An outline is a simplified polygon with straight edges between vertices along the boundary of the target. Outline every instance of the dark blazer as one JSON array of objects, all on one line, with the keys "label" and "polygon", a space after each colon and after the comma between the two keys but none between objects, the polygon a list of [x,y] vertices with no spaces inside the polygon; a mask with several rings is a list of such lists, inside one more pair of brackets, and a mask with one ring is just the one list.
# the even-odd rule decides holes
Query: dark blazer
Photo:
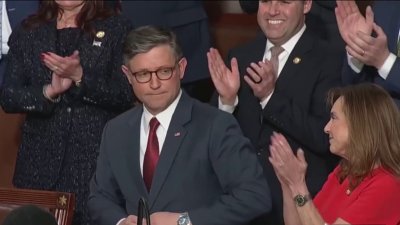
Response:
[{"label": "dark blazer", "polygon": [[[11,28],[13,30],[21,23],[23,19],[32,14],[36,12],[38,7],[38,0],[24,1],[6,0],[7,13]],[[4,75],[5,69],[5,64],[7,60],[6,56],[5,56],[0,59],[0,86],[1,86]]]},{"label": "dark blazer", "polygon": [[156,25],[171,28],[176,34],[184,55],[188,60],[188,64],[186,69],[185,76],[182,82],[187,83],[204,79],[209,78],[209,74],[206,54],[211,46],[210,35],[207,16],[202,1],[196,0],[192,0],[184,1],[180,0],[174,1],[142,1],[122,0],[122,5],[123,15],[130,19],[134,27],[137,27],[145,25]]},{"label": "dark blazer", "polygon": [[104,20],[94,22],[95,31],[104,31],[105,37],[97,40],[102,43],[100,47],[93,45],[94,39],[87,34],[77,37],[77,46],[84,75],[80,87],[72,86],[68,91],[61,95],[61,101],[57,103],[50,102],[43,96],[42,85],[51,83],[51,71],[41,63],[40,55],[44,52],[56,52],[57,29],[55,21],[30,30],[20,29],[13,31],[9,42],[10,48],[4,83],[0,93],[0,104],[6,113],[26,113],[26,119],[22,127],[22,138],[17,158],[13,182],[16,187],[65,191],[75,193],[77,198],[76,218],[82,215],[82,211],[86,210],[86,200],[89,190],[89,181],[94,171],[103,127],[108,120],[131,107],[133,95],[132,90],[126,78],[121,71],[122,59],[122,42],[127,32],[130,28],[129,21],[125,20],[120,17],[111,17]]},{"label": "dark blazer", "polygon": [[[282,199],[281,188],[271,165],[267,159],[269,153],[270,137],[273,131],[281,132],[288,138],[293,149],[303,148],[308,165],[306,182],[312,195],[316,194],[321,187],[336,161],[329,152],[328,136],[324,133],[323,129],[329,118],[329,110],[325,103],[327,91],[332,87],[340,85],[340,69],[342,65],[342,59],[340,54],[333,51],[328,46],[306,29],[288,58],[277,80],[274,92],[263,111],[258,100],[254,95],[252,90],[242,78],[238,95],[239,101],[234,113],[244,133],[256,147],[260,162],[264,165],[264,172],[270,186],[273,202],[273,212],[253,224],[282,224]],[[229,52],[229,59],[234,56],[238,59],[240,74],[247,74],[246,69],[251,63],[260,61],[263,57],[266,44],[266,37],[262,34],[252,42]],[[293,61],[296,57],[301,61],[297,64]]]},{"label": "dark blazer", "polygon": [[[376,68],[365,65],[360,73],[358,74],[352,70],[348,64],[346,58],[343,68],[343,82],[347,84],[354,84],[362,82],[372,82],[382,86],[385,90],[389,92],[399,108],[400,106],[400,58],[398,56],[386,80],[381,78]],[[380,26],[381,26],[387,37],[389,51],[397,55],[397,45],[400,27],[400,12],[399,14],[400,5],[400,1],[374,1],[373,9],[375,22]]]},{"label": "dark blazer", "polygon": [[172,118],[154,176],[150,194],[146,190],[141,173],[139,160],[140,144],[140,126],[143,108],[138,106],[110,121],[104,129],[96,172],[91,183],[91,193],[88,204],[93,223],[99,225],[113,225],[130,214],[137,215],[138,200],[142,196],[148,200],[151,213],[160,211],[179,212],[188,211],[193,224],[210,225],[220,224],[225,225],[243,224],[264,212],[269,211],[271,206],[269,188],[262,174],[262,170],[252,149],[250,142],[243,136],[237,123],[232,116],[191,98],[183,92]]}]

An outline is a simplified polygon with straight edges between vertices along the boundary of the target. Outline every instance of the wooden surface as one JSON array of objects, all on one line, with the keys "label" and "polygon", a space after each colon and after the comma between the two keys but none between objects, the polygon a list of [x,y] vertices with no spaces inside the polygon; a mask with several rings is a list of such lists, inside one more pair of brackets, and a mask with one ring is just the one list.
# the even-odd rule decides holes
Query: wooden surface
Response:
[{"label": "wooden surface", "polygon": [[6,114],[0,107],[0,187],[8,187],[12,186],[12,179],[17,151],[19,145],[20,139],[20,126],[22,123],[24,116],[20,114]]},{"label": "wooden surface", "polygon": [[10,188],[0,188],[0,225],[2,220],[13,210],[21,206],[28,205],[32,204],[44,209],[54,215],[59,225],[71,225],[72,223],[73,215],[75,207],[75,198],[74,194],[64,192],[44,191],[22,189]]}]

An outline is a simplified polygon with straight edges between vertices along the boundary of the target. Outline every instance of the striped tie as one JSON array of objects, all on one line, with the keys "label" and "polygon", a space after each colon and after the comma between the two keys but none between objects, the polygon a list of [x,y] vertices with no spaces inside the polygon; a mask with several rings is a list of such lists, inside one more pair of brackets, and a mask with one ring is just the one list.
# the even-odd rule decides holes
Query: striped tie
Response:
[{"label": "striped tie", "polygon": [[271,57],[270,62],[272,63],[274,71],[275,71],[277,77],[278,74],[279,68],[279,54],[283,52],[285,50],[280,46],[274,46],[270,48],[271,53]]}]

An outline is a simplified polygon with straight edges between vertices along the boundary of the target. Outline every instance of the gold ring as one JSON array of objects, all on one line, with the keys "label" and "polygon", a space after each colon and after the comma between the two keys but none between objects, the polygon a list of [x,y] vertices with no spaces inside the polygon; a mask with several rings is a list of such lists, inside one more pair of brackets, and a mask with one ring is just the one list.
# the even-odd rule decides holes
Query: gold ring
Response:
[{"label": "gold ring", "polygon": [[365,50],[362,50],[362,52],[361,56],[365,55]]}]

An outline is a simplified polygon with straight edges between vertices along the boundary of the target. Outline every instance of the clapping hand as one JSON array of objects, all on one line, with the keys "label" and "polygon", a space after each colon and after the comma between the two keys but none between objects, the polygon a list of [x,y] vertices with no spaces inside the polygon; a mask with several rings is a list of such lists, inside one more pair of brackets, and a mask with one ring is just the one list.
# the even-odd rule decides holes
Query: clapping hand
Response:
[{"label": "clapping hand", "polygon": [[209,69],[212,80],[217,91],[223,104],[228,105],[233,105],[237,95],[240,85],[240,79],[238,65],[236,58],[232,58],[231,63],[231,70],[227,67],[222,59],[221,55],[219,53],[217,49],[211,48],[207,54],[208,64]]},{"label": "clapping hand", "polygon": [[251,63],[247,70],[248,75],[244,76],[244,79],[247,83],[252,89],[255,96],[261,101],[268,97],[274,90],[277,77],[277,71],[273,67],[272,63],[267,60],[265,62]]},{"label": "clapping hand", "polygon": [[74,51],[72,55],[64,57],[63,57],[51,52],[42,53],[42,60],[45,65],[54,73],[59,76],[63,78],[68,78],[74,81],[79,81],[82,79],[83,71],[80,61],[79,53],[78,51]]},{"label": "clapping hand", "polygon": [[295,187],[301,185],[305,182],[305,178],[307,166],[305,159],[303,150],[299,149],[298,148],[296,156],[293,152],[289,144],[283,135],[274,132],[274,133],[271,137],[270,155],[269,160],[272,165],[277,176],[281,184],[289,187]]}]

